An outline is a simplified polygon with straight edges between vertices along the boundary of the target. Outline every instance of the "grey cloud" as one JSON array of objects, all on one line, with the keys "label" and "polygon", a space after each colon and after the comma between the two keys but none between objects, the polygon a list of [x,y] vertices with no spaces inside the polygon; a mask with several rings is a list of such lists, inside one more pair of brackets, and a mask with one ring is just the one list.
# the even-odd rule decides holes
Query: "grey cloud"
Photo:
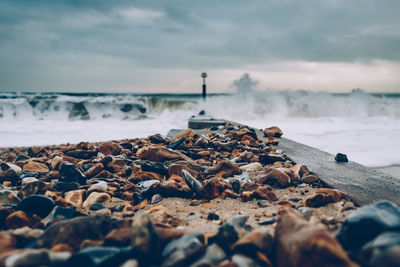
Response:
[{"label": "grey cloud", "polygon": [[[343,1],[329,0],[291,1],[287,0],[253,1],[224,0],[218,1],[186,1],[180,0],[170,1],[154,0],[138,1],[107,0],[99,1],[40,1],[2,0],[0,4],[0,72],[7,74],[0,78],[0,87],[13,84],[10,74],[17,71],[43,79],[50,78],[42,73],[50,75],[58,69],[70,69],[78,71],[79,66],[96,57],[109,57],[121,62],[126,67],[139,68],[163,68],[167,69],[180,68],[192,69],[207,68],[239,68],[245,65],[287,61],[345,62],[362,61],[366,62],[378,59],[393,61],[400,61],[400,31],[398,27],[400,23],[400,2],[395,0],[367,0]],[[135,9],[153,14],[129,21],[121,12]]]}]

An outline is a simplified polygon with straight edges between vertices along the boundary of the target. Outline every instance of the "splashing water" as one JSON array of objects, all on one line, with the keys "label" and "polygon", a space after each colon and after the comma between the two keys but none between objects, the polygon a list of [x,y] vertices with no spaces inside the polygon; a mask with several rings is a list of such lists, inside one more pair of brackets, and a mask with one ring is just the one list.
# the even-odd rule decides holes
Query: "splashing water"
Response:
[{"label": "splashing water", "polygon": [[[70,95],[50,93],[32,94],[25,93],[13,94],[0,94],[0,147],[21,146],[65,143],[69,142],[114,140],[126,138],[143,137],[157,133],[165,135],[172,128],[183,129],[187,127],[187,119],[202,110],[212,117],[236,121],[251,126],[262,129],[274,125],[280,126],[286,137],[334,154],[338,152],[346,153],[351,160],[370,166],[386,166],[400,163],[399,153],[400,149],[400,98],[396,95],[380,97],[357,91],[351,94],[335,95],[319,92],[297,91],[272,91],[262,92],[246,90],[247,94],[227,95],[212,95],[204,101],[198,97],[187,95],[156,95],[150,96],[142,95],[102,94]],[[254,89],[255,83],[250,79],[244,85]],[[242,76],[238,81],[246,81],[246,77]]]}]

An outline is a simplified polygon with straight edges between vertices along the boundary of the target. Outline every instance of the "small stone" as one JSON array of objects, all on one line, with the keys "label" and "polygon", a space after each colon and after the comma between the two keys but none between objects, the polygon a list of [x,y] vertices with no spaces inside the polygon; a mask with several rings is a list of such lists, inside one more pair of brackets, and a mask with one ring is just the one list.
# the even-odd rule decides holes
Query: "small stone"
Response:
[{"label": "small stone", "polygon": [[34,182],[38,181],[38,179],[34,177],[25,177],[27,178],[23,178],[21,181],[23,187],[24,186],[32,182]]},{"label": "small stone", "polygon": [[384,267],[395,267],[400,266],[400,232],[388,231],[390,232],[385,232],[376,237],[375,239],[363,246],[360,254],[362,259],[362,261],[365,266]]},{"label": "small stone", "polygon": [[57,182],[53,184],[54,189],[55,189],[61,192],[66,192],[76,190],[79,188],[79,183],[75,182]]},{"label": "small stone", "polygon": [[102,266],[119,266],[125,262],[133,256],[135,256],[130,248],[119,248],[111,247],[95,246],[91,246],[85,248],[74,254],[65,262],[64,266],[85,266],[89,267],[91,266],[95,267]]},{"label": "small stone", "polygon": [[69,245],[65,244],[57,244],[51,248],[51,251],[56,252],[68,252],[72,253],[74,252],[72,248]]},{"label": "small stone", "polygon": [[5,232],[0,232],[0,253],[1,253],[16,246],[17,242],[16,238],[13,236]]},{"label": "small stone", "polygon": [[5,220],[5,222],[8,228],[13,229],[21,228],[22,227],[27,226],[31,226],[31,222],[25,212],[21,211],[16,211],[7,216],[7,217]]},{"label": "small stone", "polygon": [[245,224],[248,218],[248,215],[237,215],[239,216],[235,216],[227,220],[226,223],[236,227],[243,227]]},{"label": "small stone", "polygon": [[51,212],[55,205],[55,202],[50,198],[40,195],[30,195],[22,200],[18,205],[17,208],[18,209],[25,212],[27,214],[31,216],[35,214],[36,215],[42,218],[44,218]]},{"label": "small stone", "polygon": [[240,175],[242,172],[242,170],[234,163],[228,160],[223,160],[219,162],[218,163],[214,168],[209,169],[208,174],[217,174],[223,172],[223,176],[224,178],[231,177],[235,175]]},{"label": "small stone", "polygon": [[56,206],[47,216],[43,221],[48,222],[56,219],[63,220],[71,219],[73,217],[76,210],[76,207],[72,206],[73,207],[64,207]]},{"label": "small stone", "polygon": [[104,205],[103,205],[100,203],[95,203],[91,205],[90,208],[91,211],[97,211],[105,208]]},{"label": "small stone", "polygon": [[291,183],[291,179],[286,173],[281,170],[273,168],[269,168],[266,172],[262,177],[257,180],[257,183],[264,184],[268,184],[275,187],[286,187]]},{"label": "small stone", "polygon": [[182,175],[185,180],[186,184],[194,191],[192,192],[199,193],[202,187],[202,184],[187,171],[184,168],[182,171]]},{"label": "small stone", "polygon": [[166,142],[166,139],[160,134],[154,134],[156,135],[149,136],[149,140],[154,144],[157,144]]},{"label": "small stone", "polygon": [[211,245],[207,247],[205,254],[199,259],[189,266],[193,267],[216,266],[226,258],[226,253],[216,244],[211,244]]},{"label": "small stone", "polygon": [[181,137],[190,138],[192,137],[196,134],[194,130],[189,128],[189,129],[184,130],[174,136],[170,139],[171,142],[178,141],[176,140],[183,138]]},{"label": "small stone", "polygon": [[20,199],[15,192],[10,190],[9,190],[4,189],[0,190],[0,203],[4,205],[5,204],[17,204],[21,201]]},{"label": "small stone", "polygon": [[58,169],[59,166],[63,161],[62,157],[58,156],[55,156],[51,161],[51,169],[54,170]]},{"label": "small stone", "polygon": [[1,164],[0,162],[0,183],[7,181],[11,182],[11,184],[15,185],[20,179],[19,173],[20,175],[21,171],[21,168],[16,165],[2,162]]},{"label": "small stone", "polygon": [[181,137],[181,138],[175,141],[171,141],[168,146],[168,148],[172,149],[176,149],[183,143],[187,140],[186,137]]},{"label": "small stone", "polygon": [[232,257],[232,264],[235,264],[232,266],[243,267],[260,267],[260,265],[253,259],[246,256],[242,254],[234,254]]},{"label": "small stone", "polygon": [[94,177],[95,176],[101,172],[104,168],[104,165],[101,163],[97,163],[91,167],[85,172],[85,176],[88,178]]},{"label": "small stone", "polygon": [[275,230],[276,250],[276,261],[278,266],[347,266],[356,267],[357,265],[351,261],[337,240],[333,238],[323,225],[308,222],[300,217],[290,208],[283,208],[280,212]]},{"label": "small stone", "polygon": [[287,158],[284,155],[276,153],[265,153],[260,155],[259,154],[259,159],[260,163],[265,165],[272,164],[276,162],[285,162]]},{"label": "small stone", "polygon": [[111,201],[111,198],[109,194],[105,193],[96,192],[92,192],[83,203],[82,206],[82,207],[87,208],[96,203],[106,203]]},{"label": "small stone", "polygon": [[[22,187],[18,194],[22,199],[28,196],[36,194],[42,195],[43,194],[47,191],[48,187],[48,186],[45,182],[38,180],[37,181],[33,181],[27,184]],[[37,179],[35,178],[31,177],[34,179]]]},{"label": "small stone", "polygon": [[309,207],[321,207],[326,205],[330,203],[335,203],[339,201],[346,196],[346,194],[340,190],[327,188],[319,188],[314,195],[307,198],[305,204]]},{"label": "small stone", "polygon": [[219,215],[214,213],[209,213],[207,217],[208,220],[219,220]]},{"label": "small stone", "polygon": [[162,199],[162,196],[159,194],[155,194],[154,196],[153,194],[150,204],[155,204],[159,203]]},{"label": "small stone", "polygon": [[320,180],[314,175],[305,175],[307,176],[303,176],[300,180],[301,183],[313,184],[318,182]]},{"label": "small stone", "polygon": [[157,251],[159,247],[159,238],[155,229],[153,225],[150,220],[149,214],[144,212],[140,213],[135,216],[131,226],[131,243],[132,247],[138,251],[146,257],[151,256],[153,251]]},{"label": "small stone", "polygon": [[120,247],[129,246],[131,242],[131,228],[127,227],[122,227],[124,228],[114,229],[110,232],[109,232],[105,238],[104,243],[105,246],[109,246]]},{"label": "small stone", "polygon": [[142,171],[149,172],[154,172],[159,174],[163,176],[168,176],[168,169],[163,163],[159,162],[153,162],[147,161],[143,164],[141,164],[141,167]]},{"label": "small stone", "polygon": [[59,180],[63,182],[77,182],[80,184],[86,184],[86,177],[81,169],[74,164],[69,162],[65,162],[60,165],[59,172],[60,175]]},{"label": "small stone", "polygon": [[309,220],[313,214],[314,210],[308,207],[300,207],[299,210],[302,216],[305,220]]},{"label": "small stone", "polygon": [[102,239],[104,235],[111,230],[111,220],[109,216],[99,215],[97,216],[80,217],[68,220],[53,224],[46,229],[45,231],[36,241],[35,247],[41,248],[42,247],[50,248],[57,244],[61,243],[66,244],[70,246],[75,250],[79,250],[81,242],[86,239],[97,240]]},{"label": "small stone", "polygon": [[95,184],[93,184],[87,189],[88,193],[95,191],[96,192],[106,192],[107,190],[107,186],[108,186],[107,182],[103,181],[101,181]]},{"label": "small stone", "polygon": [[196,233],[192,233],[183,236],[168,243],[166,247],[162,250],[162,257],[163,261],[161,265],[162,267],[185,266],[189,266],[191,262],[201,255],[205,252],[205,245],[199,240],[204,238],[203,234]]},{"label": "small stone", "polygon": [[113,142],[102,142],[98,147],[98,151],[104,155],[106,156],[111,155],[117,155],[121,153],[122,147],[119,145]]},{"label": "small stone", "polygon": [[189,159],[178,151],[174,151],[164,147],[150,146],[145,146],[138,150],[136,154],[140,159],[144,159],[157,162],[163,162],[167,160],[172,160],[176,159],[183,160]]},{"label": "small stone", "polygon": [[226,223],[219,227],[216,237],[215,235],[215,242],[227,253],[231,251],[231,247],[239,238],[238,234],[234,227],[230,224]]},{"label": "small stone", "polygon": [[262,170],[262,165],[258,162],[254,162],[249,164],[239,167],[243,171],[253,172]]},{"label": "small stone", "polygon": [[28,172],[46,173],[49,172],[49,169],[45,164],[37,162],[31,161],[33,162],[29,162],[23,166],[23,171]]},{"label": "small stone", "polygon": [[335,157],[335,161],[338,162],[348,162],[348,159],[346,154],[338,153],[337,153]]},{"label": "small stone", "polygon": [[271,255],[274,245],[274,236],[270,229],[266,231],[255,231],[248,233],[241,238],[234,244],[233,243],[232,249],[234,253],[241,253],[250,257],[255,257],[257,251],[261,252],[266,255]]},{"label": "small stone", "polygon": [[96,157],[98,152],[89,150],[75,149],[77,150],[71,150],[66,152],[65,154],[70,157],[81,159],[92,159]]},{"label": "small stone", "polygon": [[200,190],[199,194],[203,197],[207,199],[213,199],[219,197],[226,189],[231,190],[232,190],[232,188],[231,184],[226,182],[222,179],[215,177],[204,182],[204,184]]},{"label": "small stone", "polygon": [[7,258],[6,262],[6,266],[50,266],[51,264],[48,251],[44,250],[26,250],[22,252],[23,253],[13,255]]},{"label": "small stone", "polygon": [[276,221],[276,219],[272,217],[273,218],[269,218],[260,222],[259,221],[259,225],[270,225],[275,223]]},{"label": "small stone", "polygon": [[281,137],[283,133],[279,127],[275,126],[271,126],[273,127],[265,128],[263,132],[265,136],[270,137],[277,137],[277,138]]},{"label": "small stone", "polygon": [[85,194],[85,190],[83,189],[79,190],[75,190],[69,191],[65,193],[64,198],[66,202],[77,207],[81,207],[83,203],[83,195]]},{"label": "small stone", "polygon": [[388,231],[396,230],[400,229],[400,209],[394,204],[387,201],[383,201],[370,205],[359,208],[348,215],[342,226],[336,236],[336,237],[345,249],[352,251],[357,251],[364,245],[383,232]]},{"label": "small stone", "polygon": [[45,230],[39,229],[31,229],[30,227],[26,226],[19,228],[12,231],[12,235],[16,237],[20,240],[22,238],[28,241],[31,241],[36,239],[42,235],[44,231]]}]

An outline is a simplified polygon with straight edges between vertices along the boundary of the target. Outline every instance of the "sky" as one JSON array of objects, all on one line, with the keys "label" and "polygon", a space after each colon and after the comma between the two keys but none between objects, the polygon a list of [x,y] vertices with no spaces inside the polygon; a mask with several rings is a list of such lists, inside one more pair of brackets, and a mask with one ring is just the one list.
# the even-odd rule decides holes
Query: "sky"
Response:
[{"label": "sky", "polygon": [[201,72],[208,72],[207,84],[209,92],[230,92],[240,77],[247,73],[256,86],[256,90],[277,89],[293,90],[297,89],[336,92],[348,92],[357,87],[370,92],[400,92],[400,0],[302,0],[251,0],[247,1],[227,0],[144,0],[140,1],[108,0],[93,1],[41,0],[0,0],[0,91],[109,92],[151,93],[195,93],[201,91]]}]

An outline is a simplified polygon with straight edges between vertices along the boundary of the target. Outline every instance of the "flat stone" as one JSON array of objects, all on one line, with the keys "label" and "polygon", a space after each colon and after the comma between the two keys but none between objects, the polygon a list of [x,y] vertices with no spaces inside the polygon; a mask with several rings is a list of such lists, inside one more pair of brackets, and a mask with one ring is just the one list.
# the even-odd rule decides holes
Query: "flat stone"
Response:
[{"label": "flat stone", "polygon": [[59,170],[59,174],[60,174],[59,180],[63,182],[77,182],[80,184],[86,184],[86,177],[81,169],[74,164],[73,163],[63,162],[60,166]]},{"label": "flat stone", "polygon": [[72,247],[76,251],[80,249],[80,245],[83,240],[88,239],[95,240],[99,240],[103,238],[103,236],[109,232],[111,228],[111,220],[109,216],[100,216],[80,217],[64,221],[57,223],[53,224],[46,229],[42,236],[39,237],[36,242],[35,247],[41,248],[45,247],[50,248],[57,244],[64,243],[62,244],[67,244]]},{"label": "flat stone", "polygon": [[31,222],[26,213],[22,211],[16,211],[7,216],[7,218],[5,219],[5,223],[9,229],[14,229],[20,228],[26,226],[31,226]]},{"label": "flat stone", "polygon": [[0,203],[5,204],[17,204],[21,201],[20,199],[14,191],[9,190],[5,189],[1,189],[0,192]]},{"label": "flat stone", "polygon": [[338,241],[330,234],[322,224],[311,223],[298,216],[291,208],[284,208],[280,210],[277,225],[275,229],[276,250],[275,255],[277,266],[350,266],[354,267],[358,266],[350,260]]},{"label": "flat stone", "polygon": [[150,220],[149,213],[143,212],[135,216],[131,226],[131,244],[134,249],[140,252],[143,256],[147,257],[151,255],[154,251],[158,251],[159,247],[159,238],[155,229]]},{"label": "flat stone", "polygon": [[205,245],[198,239],[203,237],[203,235],[198,233],[193,233],[189,234],[183,236],[168,243],[162,252],[162,257],[163,261],[161,265],[163,267],[183,266],[187,266],[204,253],[206,249]]},{"label": "flat stone", "polygon": [[94,246],[85,248],[74,254],[67,260],[64,266],[82,266],[89,267],[112,266],[119,266],[130,258],[134,256],[130,248],[121,248],[98,246]]},{"label": "flat stone", "polygon": [[359,208],[348,215],[342,226],[336,236],[345,249],[352,251],[357,251],[365,244],[373,239],[384,231],[400,230],[400,209],[394,204],[387,201],[382,201],[374,204]]},{"label": "flat stone", "polygon": [[363,263],[367,266],[382,267],[395,267],[400,266],[400,232],[389,231],[383,233],[378,236],[373,240],[362,247],[361,254],[362,259]]},{"label": "flat stone", "polygon": [[87,208],[96,203],[106,203],[111,201],[111,198],[109,194],[102,192],[104,193],[98,192],[92,192],[83,203],[82,206],[86,208]]},{"label": "flat stone", "polygon": [[86,150],[77,149],[75,150],[71,150],[66,152],[66,155],[70,157],[81,159],[91,159],[96,157],[97,156],[97,152],[96,151]]},{"label": "flat stone", "polygon": [[211,245],[207,247],[205,254],[199,259],[190,265],[190,267],[197,267],[212,266],[216,266],[226,258],[226,253],[216,244],[211,244]]},{"label": "flat stone", "polygon": [[[36,194],[42,195],[43,194],[47,191],[48,187],[48,186],[45,182],[38,180],[37,181],[33,181],[29,183],[24,185],[21,189],[18,194],[22,199],[28,196]],[[35,178],[31,177],[34,179],[37,179]]]},{"label": "flat stone", "polygon": [[86,191],[83,189],[79,189],[81,190],[75,190],[69,191],[64,194],[64,200],[68,203],[77,207],[81,207],[83,203],[83,195],[84,195]]},{"label": "flat stone", "polygon": [[49,168],[45,164],[37,162],[31,161],[33,162],[29,162],[23,166],[23,171],[28,172],[46,173],[49,172]]},{"label": "flat stone", "polygon": [[51,212],[55,205],[55,202],[50,198],[40,195],[30,195],[22,200],[18,205],[17,208],[18,209],[25,212],[27,214],[31,216],[34,214],[42,218],[44,218]]}]

